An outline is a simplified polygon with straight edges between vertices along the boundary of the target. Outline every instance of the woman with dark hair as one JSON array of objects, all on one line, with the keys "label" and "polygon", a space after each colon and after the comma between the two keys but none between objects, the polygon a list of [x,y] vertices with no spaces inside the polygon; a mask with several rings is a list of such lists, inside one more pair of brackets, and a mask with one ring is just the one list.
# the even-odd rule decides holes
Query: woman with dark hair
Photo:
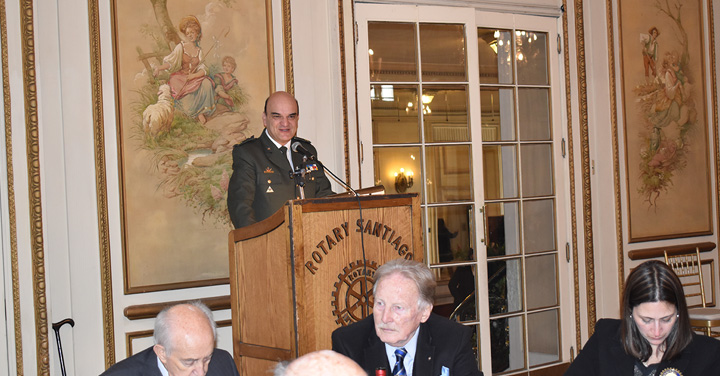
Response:
[{"label": "woman with dark hair", "polygon": [[634,376],[697,375],[720,375],[720,341],[708,337],[695,334],[691,329],[682,284],[673,271],[665,263],[654,260],[645,262],[632,271],[627,279],[623,295],[620,320],[602,319],[597,322],[594,333],[564,375],[630,375]]}]

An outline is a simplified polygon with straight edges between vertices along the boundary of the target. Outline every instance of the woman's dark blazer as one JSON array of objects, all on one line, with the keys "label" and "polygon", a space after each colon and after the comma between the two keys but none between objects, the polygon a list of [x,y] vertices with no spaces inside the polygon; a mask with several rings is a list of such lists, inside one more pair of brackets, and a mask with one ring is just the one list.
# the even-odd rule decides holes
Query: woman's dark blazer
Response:
[{"label": "woman's dark blazer", "polygon": [[[566,372],[566,376],[578,375],[587,376],[597,375],[620,376],[625,375],[632,376],[636,359],[625,352],[620,339],[620,320],[602,319],[597,322],[594,333]],[[706,336],[694,334],[692,341],[676,359],[660,362],[656,376],[663,370],[670,367],[678,369],[685,376],[691,376],[720,375],[720,341]]]}]

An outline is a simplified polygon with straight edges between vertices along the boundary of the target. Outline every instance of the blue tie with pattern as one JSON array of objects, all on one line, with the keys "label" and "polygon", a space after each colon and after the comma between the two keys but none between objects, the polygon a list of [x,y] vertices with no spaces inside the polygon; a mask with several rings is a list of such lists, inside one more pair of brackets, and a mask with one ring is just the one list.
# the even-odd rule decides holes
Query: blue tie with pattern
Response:
[{"label": "blue tie with pattern", "polygon": [[396,362],[396,363],[393,369],[393,376],[406,376],[407,374],[403,362],[407,352],[405,348],[400,348],[395,350]]}]

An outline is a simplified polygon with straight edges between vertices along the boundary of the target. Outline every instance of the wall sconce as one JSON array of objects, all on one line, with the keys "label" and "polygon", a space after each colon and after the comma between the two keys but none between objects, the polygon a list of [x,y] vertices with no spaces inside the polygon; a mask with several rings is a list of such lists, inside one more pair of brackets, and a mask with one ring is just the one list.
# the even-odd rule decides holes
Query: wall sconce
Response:
[{"label": "wall sconce", "polygon": [[395,173],[395,190],[399,193],[403,193],[407,191],[407,189],[413,187],[413,172],[409,171],[405,172],[404,168],[401,168],[400,171]]}]

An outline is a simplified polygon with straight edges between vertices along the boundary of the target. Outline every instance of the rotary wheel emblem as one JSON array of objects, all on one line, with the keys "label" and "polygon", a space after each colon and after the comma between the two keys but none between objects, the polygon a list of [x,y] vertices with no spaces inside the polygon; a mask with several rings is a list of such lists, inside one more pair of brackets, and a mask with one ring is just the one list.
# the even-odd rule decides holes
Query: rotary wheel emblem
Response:
[{"label": "rotary wheel emblem", "polygon": [[[363,262],[361,259],[343,268],[343,272],[337,276],[339,281],[334,284],[333,299],[332,304],[334,308],[333,313],[336,318],[336,323],[342,326],[345,326],[358,321],[368,316],[371,312],[373,301],[372,288],[374,284],[374,275],[377,268],[377,263],[373,261]],[[363,278],[366,270],[368,278]]]}]

